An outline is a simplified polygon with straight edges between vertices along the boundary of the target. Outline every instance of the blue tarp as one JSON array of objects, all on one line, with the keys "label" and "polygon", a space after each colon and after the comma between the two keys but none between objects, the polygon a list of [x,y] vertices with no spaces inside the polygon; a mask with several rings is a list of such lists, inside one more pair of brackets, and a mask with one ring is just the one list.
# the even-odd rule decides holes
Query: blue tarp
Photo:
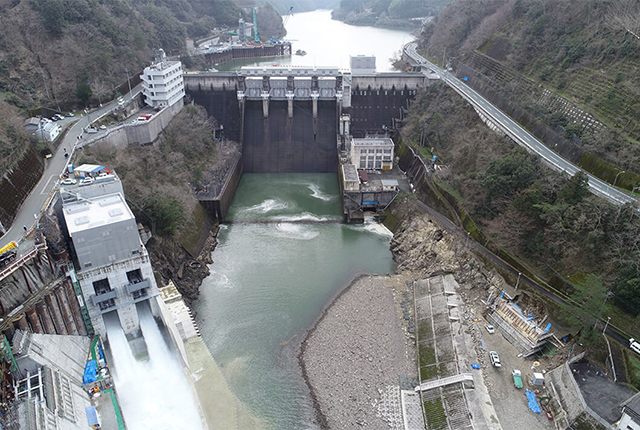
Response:
[{"label": "blue tarp", "polygon": [[544,330],[546,332],[548,332],[552,325],[553,324],[549,323]]},{"label": "blue tarp", "polygon": [[105,358],[103,350],[101,345],[98,345],[99,351],[99,355],[102,360],[105,360]]},{"label": "blue tarp", "polygon": [[478,364],[474,363],[470,365],[472,366],[471,367],[474,369],[479,369],[482,367]]},{"label": "blue tarp", "polygon": [[83,385],[93,382],[97,380],[97,373],[96,362],[95,360],[91,360],[86,363],[84,372],[83,381]]},{"label": "blue tarp", "polygon": [[537,400],[533,391],[527,390],[526,393],[529,403],[529,409],[536,413],[540,414],[541,410],[538,404]]},{"label": "blue tarp", "polygon": [[85,408],[85,410],[89,426],[95,426],[99,425],[98,417],[97,414],[95,406],[90,406]]}]

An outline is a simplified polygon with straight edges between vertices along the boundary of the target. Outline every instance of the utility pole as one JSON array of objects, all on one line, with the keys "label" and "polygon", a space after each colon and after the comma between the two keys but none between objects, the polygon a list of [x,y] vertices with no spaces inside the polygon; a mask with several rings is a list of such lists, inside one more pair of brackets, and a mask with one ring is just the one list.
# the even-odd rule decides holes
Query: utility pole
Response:
[{"label": "utility pole", "polygon": [[130,79],[128,71],[128,68],[125,68],[125,71],[127,75],[128,84],[129,90],[130,95],[132,90],[131,88]]},{"label": "utility pole", "polygon": [[517,282],[515,287],[515,291],[517,291],[519,284],[519,283],[522,273],[519,272],[518,275]]}]

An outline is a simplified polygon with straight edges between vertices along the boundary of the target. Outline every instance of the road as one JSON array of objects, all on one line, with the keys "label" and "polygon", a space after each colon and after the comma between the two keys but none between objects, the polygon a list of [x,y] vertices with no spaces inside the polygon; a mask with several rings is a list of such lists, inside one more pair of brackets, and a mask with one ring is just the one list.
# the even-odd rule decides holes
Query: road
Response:
[{"label": "road", "polygon": [[[40,180],[23,203],[13,223],[0,239],[0,248],[12,241],[20,242],[24,234],[23,226],[32,229],[36,218],[50,194],[56,185],[60,175],[71,157],[65,158],[64,151],[73,152],[84,127],[88,126],[92,120],[117,107],[117,99],[85,116],[64,119],[62,124],[75,121],[51,158],[45,161],[45,170]],[[129,93],[123,96],[126,101],[130,100],[140,92],[142,85],[138,85]],[[87,138],[86,133],[83,138]]]},{"label": "road", "polygon": [[404,46],[404,52],[416,63],[427,67],[439,75],[442,81],[446,83],[476,108],[485,113],[487,117],[509,135],[512,139],[532,152],[538,155],[547,163],[555,169],[559,171],[565,172],[571,176],[581,170],[588,176],[590,190],[595,194],[605,198],[616,204],[637,203],[638,200],[620,191],[576,166],[545,146],[542,142],[534,137],[522,127],[480,95],[457,78],[451,73],[429,62],[416,51],[417,45],[414,41]]}]

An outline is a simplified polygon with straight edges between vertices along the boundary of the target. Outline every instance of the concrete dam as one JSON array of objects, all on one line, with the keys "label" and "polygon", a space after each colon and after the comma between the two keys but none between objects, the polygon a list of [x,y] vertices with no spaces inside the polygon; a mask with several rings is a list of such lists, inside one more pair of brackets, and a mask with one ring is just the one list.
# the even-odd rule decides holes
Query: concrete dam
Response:
[{"label": "concrete dam", "polygon": [[226,137],[243,143],[243,171],[251,173],[332,173],[338,171],[340,150],[346,150],[340,136],[362,137],[372,134],[382,134],[395,128],[410,100],[414,98],[418,89],[428,84],[430,78],[422,73],[369,73],[357,74],[334,67],[312,67],[275,66],[271,67],[245,67],[237,72],[210,72],[184,75],[185,90],[197,104],[205,107],[210,115],[217,119]]}]

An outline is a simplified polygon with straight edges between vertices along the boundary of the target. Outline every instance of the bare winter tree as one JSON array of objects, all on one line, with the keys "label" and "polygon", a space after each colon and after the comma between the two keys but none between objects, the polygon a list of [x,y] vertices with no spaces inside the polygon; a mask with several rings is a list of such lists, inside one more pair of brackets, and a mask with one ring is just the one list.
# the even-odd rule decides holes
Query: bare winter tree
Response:
[{"label": "bare winter tree", "polygon": [[111,91],[111,86],[101,79],[97,78],[92,80],[90,86],[91,90],[94,95],[98,96],[100,104],[102,102],[102,98],[108,95]]},{"label": "bare winter tree", "polygon": [[636,0],[616,0],[610,4],[608,11],[608,15],[606,20],[609,26],[614,29],[622,29],[640,40],[640,3]]}]

